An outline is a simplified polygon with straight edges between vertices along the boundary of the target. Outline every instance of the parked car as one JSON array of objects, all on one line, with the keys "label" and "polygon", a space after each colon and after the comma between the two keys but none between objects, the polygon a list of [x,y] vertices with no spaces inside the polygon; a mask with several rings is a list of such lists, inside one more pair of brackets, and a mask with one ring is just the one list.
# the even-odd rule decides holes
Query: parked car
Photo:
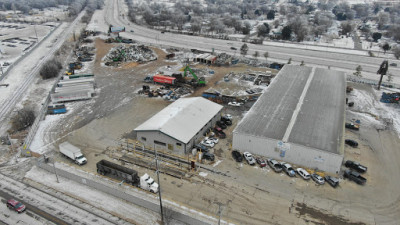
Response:
[{"label": "parked car", "polygon": [[213,141],[206,139],[204,139],[204,140],[200,142],[200,144],[206,146],[206,147],[210,147],[211,148],[215,146],[213,145],[215,145]]},{"label": "parked car", "polygon": [[209,151],[207,147],[201,144],[197,144],[193,146],[195,147],[193,148],[195,148],[198,150],[196,151],[207,152]]},{"label": "parked car", "polygon": [[219,139],[214,137],[208,137],[210,138],[206,138],[211,141],[215,144],[217,144],[219,141]]},{"label": "parked car", "polygon": [[26,210],[26,206],[20,202],[15,200],[16,199],[9,199],[6,204],[8,208],[15,211],[19,213],[21,213]]},{"label": "parked car", "polygon": [[326,182],[330,184],[331,186],[335,188],[339,185],[339,181],[338,178],[330,176],[325,176],[325,178]]},{"label": "parked car", "polygon": [[249,165],[255,165],[256,162],[254,158],[251,153],[247,152],[244,152],[243,155],[246,160],[247,161]]},{"label": "parked car", "polygon": [[215,158],[214,154],[208,152],[204,152],[206,153],[203,153],[203,159],[211,161],[214,161],[215,159]]},{"label": "parked car", "polygon": [[323,185],[325,182],[324,178],[319,175],[315,173],[314,172],[311,176],[312,179],[318,184]]},{"label": "parked car", "polygon": [[238,107],[242,105],[241,103],[237,102],[229,102],[228,105]]},{"label": "parked car", "polygon": [[270,167],[276,172],[280,172],[282,171],[282,167],[280,163],[277,161],[273,159],[268,159],[267,161]]},{"label": "parked car", "polygon": [[234,47],[230,47],[231,50],[236,50],[238,49]]},{"label": "parked car", "polygon": [[214,129],[216,135],[222,139],[226,138],[226,134],[224,133],[220,127],[216,126]]},{"label": "parked car", "polygon": [[242,157],[241,153],[235,150],[233,151],[232,152],[232,156],[235,160],[237,162],[241,162],[243,161],[243,157]]},{"label": "parked car", "polygon": [[283,169],[286,173],[288,176],[293,177],[294,177],[296,173],[295,172],[295,171],[290,164],[283,162],[281,164]]},{"label": "parked car", "polygon": [[345,127],[349,129],[355,130],[359,130],[359,125],[352,123],[345,123]]},{"label": "parked car", "polygon": [[232,125],[232,121],[231,120],[224,117],[222,117],[221,120],[223,122],[228,126]]},{"label": "parked car", "polygon": [[227,127],[227,125],[222,121],[218,121],[217,120],[216,125],[222,129],[226,129]]},{"label": "parked car", "polygon": [[232,115],[228,114],[226,114],[222,117],[230,120],[234,119],[233,118]]},{"label": "parked car", "polygon": [[354,181],[355,182],[360,185],[364,185],[366,183],[367,179],[361,176],[358,172],[350,170],[345,170],[344,173],[344,178],[347,178]]},{"label": "parked car", "polygon": [[397,67],[397,64],[395,63],[391,63],[390,66]]},{"label": "parked car", "polygon": [[261,168],[266,166],[267,165],[265,160],[259,157],[257,157],[256,160],[257,163],[259,164]]},{"label": "parked car", "polygon": [[350,139],[345,139],[345,144],[346,144],[354,148],[356,148],[358,146],[358,142],[355,141]]},{"label": "parked car", "polygon": [[309,180],[310,179],[310,175],[305,169],[301,168],[297,168],[296,170],[299,175],[305,180]]},{"label": "parked car", "polygon": [[348,160],[345,162],[345,166],[349,168],[353,169],[360,173],[364,173],[367,172],[367,167],[362,165],[359,163],[354,161]]}]

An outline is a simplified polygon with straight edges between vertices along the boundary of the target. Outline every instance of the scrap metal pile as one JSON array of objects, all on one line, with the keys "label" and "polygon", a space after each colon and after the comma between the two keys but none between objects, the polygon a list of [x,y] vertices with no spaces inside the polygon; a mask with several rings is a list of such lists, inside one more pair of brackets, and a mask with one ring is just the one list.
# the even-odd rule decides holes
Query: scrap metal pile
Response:
[{"label": "scrap metal pile", "polygon": [[106,65],[115,65],[119,63],[120,62],[136,62],[143,63],[151,61],[157,60],[157,56],[149,47],[142,45],[121,45],[119,46],[111,49],[109,53],[105,56]]},{"label": "scrap metal pile", "polygon": [[148,96],[149,97],[161,97],[165,99],[166,100],[176,100],[180,98],[181,96],[186,95],[192,93],[192,89],[188,87],[184,87],[170,88],[162,87],[155,89],[152,90],[148,85],[143,85],[142,89],[138,91],[138,94],[143,94]]}]

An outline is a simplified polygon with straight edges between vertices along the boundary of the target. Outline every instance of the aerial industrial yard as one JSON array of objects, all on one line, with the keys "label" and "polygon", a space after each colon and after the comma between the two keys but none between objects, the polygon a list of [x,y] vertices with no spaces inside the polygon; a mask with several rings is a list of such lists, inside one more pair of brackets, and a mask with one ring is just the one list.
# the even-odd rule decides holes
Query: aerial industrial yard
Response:
[{"label": "aerial industrial yard", "polygon": [[[383,60],[389,60],[388,64],[400,63],[393,53],[379,54],[379,50],[371,48],[377,56],[371,57],[366,49],[325,46],[322,50],[306,43],[279,46],[271,39],[259,44],[233,36],[227,41],[214,36],[174,31],[169,25],[147,27],[128,18],[131,7],[130,1],[106,0],[87,17],[85,9],[64,23],[67,7],[52,8],[35,17],[47,18],[41,25],[23,23],[24,29],[4,21],[0,25],[9,28],[0,45],[2,72],[0,83],[1,119],[0,172],[1,224],[56,224],[396,224],[400,221],[399,192],[400,148],[399,69],[393,66],[388,68],[393,80],[378,84],[380,76],[375,74]],[[17,130],[17,119],[30,110],[35,115],[26,127]],[[57,73],[47,78],[45,67],[55,64]],[[352,66],[362,64],[364,77],[357,75]],[[247,42],[249,55],[236,53]],[[20,29],[30,30],[19,34]]]}]

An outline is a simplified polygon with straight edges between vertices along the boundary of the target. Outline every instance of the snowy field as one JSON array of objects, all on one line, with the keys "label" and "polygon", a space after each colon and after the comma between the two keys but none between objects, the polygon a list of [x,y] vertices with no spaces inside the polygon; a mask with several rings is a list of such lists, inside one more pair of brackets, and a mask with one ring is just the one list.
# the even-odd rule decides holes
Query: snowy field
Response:
[{"label": "snowy field", "polygon": [[0,22],[0,63],[3,69],[3,72],[7,71],[10,65],[23,55],[28,53],[32,48],[53,30],[58,26],[58,23],[51,22],[39,25],[32,25],[24,23],[14,23]]}]

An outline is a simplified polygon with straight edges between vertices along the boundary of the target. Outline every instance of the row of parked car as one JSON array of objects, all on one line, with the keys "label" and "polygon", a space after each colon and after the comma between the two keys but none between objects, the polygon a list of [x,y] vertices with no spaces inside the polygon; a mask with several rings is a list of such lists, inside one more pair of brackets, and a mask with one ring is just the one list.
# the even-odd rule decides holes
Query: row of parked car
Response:
[{"label": "row of parked car", "polygon": [[252,153],[246,152],[243,153],[243,158],[241,153],[235,150],[232,153],[232,157],[238,162],[242,162],[244,157],[248,164],[253,166],[257,163],[261,167],[266,167],[267,163],[271,168],[271,169],[278,173],[283,171],[289,176],[294,178],[297,174],[305,180],[309,180],[310,179],[314,180],[317,184],[322,185],[327,182],[334,187],[338,186],[339,182],[337,178],[330,176],[326,176],[324,178],[316,173],[310,174],[303,168],[298,168],[294,169],[289,163],[283,162],[279,162],[274,159],[268,159],[266,160],[260,157],[253,157]]}]

